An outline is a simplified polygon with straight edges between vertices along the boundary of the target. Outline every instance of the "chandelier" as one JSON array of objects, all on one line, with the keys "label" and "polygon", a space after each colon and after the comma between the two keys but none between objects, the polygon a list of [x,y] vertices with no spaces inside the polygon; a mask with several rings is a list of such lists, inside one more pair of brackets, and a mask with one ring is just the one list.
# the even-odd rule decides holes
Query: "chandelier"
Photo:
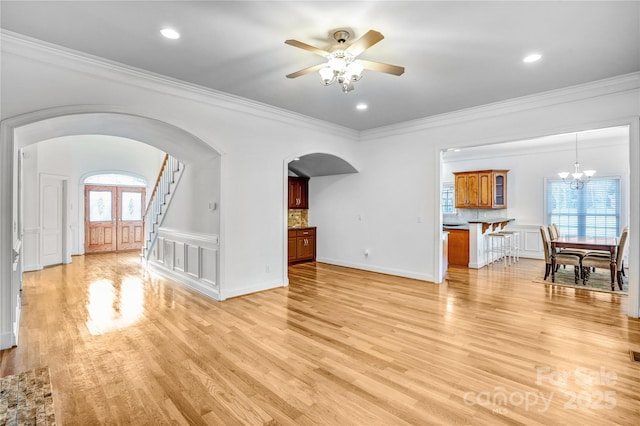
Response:
[{"label": "chandelier", "polygon": [[[575,137],[575,150],[576,154],[575,157],[574,170],[572,173],[568,172],[562,172],[558,173],[559,177],[565,182],[570,185],[570,188],[574,190],[581,190],[584,186],[585,181],[581,178],[585,177],[588,181],[596,172],[596,170],[585,170],[582,172],[580,172],[580,165],[578,161],[578,136],[576,132]],[[571,180],[567,180],[570,174],[573,179]]]},{"label": "chandelier", "polygon": [[320,69],[319,72],[321,79],[321,83],[326,86],[330,85],[337,80],[340,85],[345,94],[354,89],[353,83],[361,78],[364,67],[359,61],[355,60],[355,56],[344,50],[337,50],[330,54],[326,66]]}]

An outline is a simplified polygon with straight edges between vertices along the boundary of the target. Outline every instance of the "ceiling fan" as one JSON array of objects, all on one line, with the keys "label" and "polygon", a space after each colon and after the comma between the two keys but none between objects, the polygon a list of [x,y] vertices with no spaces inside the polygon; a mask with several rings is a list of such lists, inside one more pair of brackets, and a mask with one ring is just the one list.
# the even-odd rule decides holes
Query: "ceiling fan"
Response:
[{"label": "ceiling fan", "polygon": [[355,88],[353,83],[361,78],[364,69],[400,76],[404,73],[404,67],[359,59],[356,58],[367,49],[385,38],[382,34],[374,30],[370,30],[361,37],[350,44],[345,44],[352,34],[346,30],[336,30],[333,35],[339,47],[330,52],[296,40],[285,40],[286,44],[306,50],[325,58],[327,62],[312,66],[287,75],[286,78],[295,78],[316,71],[320,73],[322,85],[328,86],[336,81],[340,84],[343,92],[347,93]]}]

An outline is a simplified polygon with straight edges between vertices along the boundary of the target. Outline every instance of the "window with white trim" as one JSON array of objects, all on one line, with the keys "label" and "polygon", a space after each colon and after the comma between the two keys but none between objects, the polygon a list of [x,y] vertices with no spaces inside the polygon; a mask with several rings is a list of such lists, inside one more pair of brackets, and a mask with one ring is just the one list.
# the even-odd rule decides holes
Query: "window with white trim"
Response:
[{"label": "window with white trim", "polygon": [[442,188],[442,213],[448,213],[450,214],[455,213],[454,202],[454,183],[443,183]]},{"label": "window with white trim", "polygon": [[558,225],[560,234],[567,236],[599,236],[615,237],[619,235],[620,229],[620,177],[594,177],[586,181],[582,189],[572,189],[568,183],[558,179],[546,180],[545,192],[546,206],[546,218],[547,224],[554,223]]}]

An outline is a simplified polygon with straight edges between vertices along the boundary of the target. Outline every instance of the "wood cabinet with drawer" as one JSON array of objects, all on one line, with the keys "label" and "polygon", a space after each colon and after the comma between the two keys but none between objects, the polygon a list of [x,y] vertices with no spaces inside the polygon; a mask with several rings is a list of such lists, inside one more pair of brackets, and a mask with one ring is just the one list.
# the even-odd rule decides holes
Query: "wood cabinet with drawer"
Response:
[{"label": "wood cabinet with drawer", "polygon": [[308,227],[310,228],[290,229],[288,231],[288,259],[289,263],[308,261],[315,261],[316,245],[316,227]]}]

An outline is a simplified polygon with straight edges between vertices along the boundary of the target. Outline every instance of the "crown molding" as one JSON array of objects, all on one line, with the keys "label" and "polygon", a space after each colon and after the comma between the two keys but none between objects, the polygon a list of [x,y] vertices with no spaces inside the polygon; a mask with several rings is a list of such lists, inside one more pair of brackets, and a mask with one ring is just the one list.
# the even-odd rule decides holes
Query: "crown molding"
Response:
[{"label": "crown molding", "polygon": [[332,134],[336,136],[357,140],[359,133],[358,131],[266,104],[165,76],[57,45],[0,28],[0,44],[2,55],[8,53],[68,69],[85,74],[139,87],[159,93],[173,96],[227,110],[232,110],[257,117],[296,126]]},{"label": "crown molding", "polygon": [[512,99],[480,106],[423,118],[360,132],[360,141],[372,140],[397,135],[417,132],[433,128],[459,124],[466,122],[484,119],[571,102],[639,89],[640,85],[640,71],[582,84]]}]

